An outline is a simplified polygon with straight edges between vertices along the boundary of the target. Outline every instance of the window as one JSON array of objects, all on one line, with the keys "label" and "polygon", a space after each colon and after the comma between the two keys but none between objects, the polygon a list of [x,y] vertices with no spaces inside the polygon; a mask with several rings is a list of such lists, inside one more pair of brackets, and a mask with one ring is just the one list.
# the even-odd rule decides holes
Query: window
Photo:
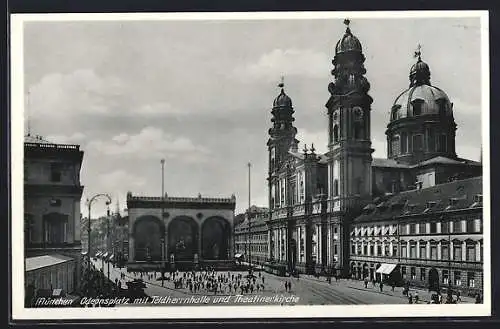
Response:
[{"label": "window", "polygon": [[408,149],[408,142],[407,140],[408,136],[406,132],[402,132],[404,133],[401,133],[401,153],[403,154],[407,153]]},{"label": "window", "polygon": [[432,129],[428,129],[428,149],[430,152],[434,152],[435,150],[435,145],[436,143],[434,131]]},{"label": "window", "polygon": [[482,230],[482,223],[481,219],[475,219],[474,222],[474,233],[480,233]]},{"label": "window", "polygon": [[390,253],[389,248],[390,246],[386,243],[384,246],[384,254],[385,256],[389,256]]},{"label": "window", "polygon": [[367,247],[368,249],[367,245],[364,245],[363,248],[363,254],[365,255],[369,254],[366,252],[368,251]]},{"label": "window", "polygon": [[454,259],[452,260],[457,261],[462,261],[462,247],[460,246],[454,246]]},{"label": "window", "polygon": [[443,284],[446,285],[449,283],[449,274],[448,270],[443,270],[442,272],[443,280]]},{"label": "window", "polygon": [[415,267],[411,267],[410,269],[411,277],[412,280],[416,280],[416,269]]},{"label": "window", "polygon": [[472,233],[476,232],[475,223],[475,221],[471,219],[470,219],[466,221],[466,232],[468,233]]},{"label": "window", "polygon": [[403,279],[406,279],[406,266],[402,266],[401,268],[401,272]]},{"label": "window", "polygon": [[450,221],[450,226],[451,232],[456,233],[460,233],[462,232],[461,225],[461,221],[452,221],[451,223]]},{"label": "window", "polygon": [[425,281],[426,277],[426,272],[425,268],[421,268],[420,271],[420,279],[421,281]]},{"label": "window", "polygon": [[407,247],[405,246],[401,246],[401,257],[405,257],[406,259],[407,255]]},{"label": "window", "polygon": [[438,151],[441,152],[446,152],[447,150],[447,136],[444,134],[443,134],[439,136]]},{"label": "window", "polygon": [[447,244],[442,244],[441,251],[441,259],[444,260],[449,260],[449,245]]},{"label": "window", "polygon": [[467,275],[467,286],[473,288],[475,287],[475,283],[474,272],[468,272]]},{"label": "window", "polygon": [[338,246],[336,243],[334,246],[334,255],[337,255],[338,253]]},{"label": "window", "polygon": [[369,246],[370,250],[370,255],[374,255],[374,246],[372,245]]},{"label": "window", "polygon": [[398,249],[396,244],[394,244],[393,247],[392,251],[392,255],[393,257],[397,257],[398,253]]},{"label": "window", "polygon": [[417,134],[413,135],[413,151],[418,151],[422,150],[423,146],[423,135],[421,134]]},{"label": "window", "polygon": [[399,155],[400,153],[400,140],[399,136],[396,136],[392,138],[391,149],[392,147],[392,154],[395,155]]},{"label": "window", "polygon": [[430,249],[431,255],[431,259],[433,260],[437,260],[438,256],[437,258],[437,246],[434,244],[433,246],[432,244]]},{"label": "window", "polygon": [[476,249],[474,245],[473,244],[469,244],[467,245],[466,256],[466,261],[476,261]]},{"label": "window", "polygon": [[423,246],[421,243],[420,248],[420,258],[425,259],[426,259],[426,248],[425,243]]},{"label": "window", "polygon": [[417,224],[410,224],[410,234],[416,234],[416,230]]},{"label": "window", "polygon": [[356,254],[356,249],[355,245],[352,245],[351,248],[351,252],[352,254]]},{"label": "window", "polygon": [[334,233],[337,234],[338,232],[338,228],[336,225],[334,228]]},{"label": "window", "polygon": [[426,232],[426,223],[420,223],[419,226],[419,233],[421,234],[425,234]]},{"label": "window", "polygon": [[339,186],[338,179],[335,179],[334,182],[334,196],[338,196],[339,194]]},{"label": "window", "polygon": [[454,284],[457,286],[461,286],[461,272],[459,271],[455,271],[454,274]]},{"label": "window", "polygon": [[419,116],[422,114],[423,100],[419,99],[415,99],[417,100],[412,101],[413,111],[413,115],[415,116]]},{"label": "window", "polygon": [[377,255],[380,255],[378,256],[382,255],[382,246],[378,245],[377,248]]},{"label": "window", "polygon": [[61,168],[59,163],[52,163],[50,164],[51,170],[51,181],[54,182],[60,182],[61,180]]},{"label": "window", "polygon": [[410,247],[410,258],[417,258],[416,255],[416,246],[415,244],[411,244]]},{"label": "window", "polygon": [[339,129],[337,125],[335,125],[333,129],[333,135],[334,141],[335,143],[339,141]]},{"label": "window", "polygon": [[435,222],[431,222],[430,225],[430,231],[431,235],[433,233],[437,233],[437,223]]},{"label": "window", "polygon": [[445,223],[444,220],[441,224],[441,233],[450,233],[449,230],[449,222],[446,221]]},{"label": "window", "polygon": [[357,139],[362,139],[362,132],[363,126],[362,128],[362,123],[358,122],[355,122],[354,125],[354,138]]}]

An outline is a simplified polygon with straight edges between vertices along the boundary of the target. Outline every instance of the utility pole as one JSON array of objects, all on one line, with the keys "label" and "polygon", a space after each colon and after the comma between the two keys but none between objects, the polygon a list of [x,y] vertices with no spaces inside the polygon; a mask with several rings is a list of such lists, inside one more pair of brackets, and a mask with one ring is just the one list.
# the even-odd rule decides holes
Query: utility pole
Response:
[{"label": "utility pole", "polygon": [[251,217],[250,213],[251,203],[251,164],[252,163],[248,162],[248,228],[249,246],[249,262],[250,270],[252,270],[252,266],[251,249],[252,245],[251,240],[250,242],[252,236],[251,233]]},{"label": "utility pole", "polygon": [[[161,214],[162,218],[161,219],[163,223],[164,215],[164,204],[165,200],[164,185],[164,169],[165,159],[161,159],[161,165],[162,169],[161,174],[162,180],[161,185],[162,183],[161,190],[162,196],[161,203],[162,201],[161,210]],[[162,247],[161,254],[161,270],[162,282],[162,286],[164,286],[164,276],[165,270],[164,272],[165,262],[165,233],[161,238],[161,249]]]}]

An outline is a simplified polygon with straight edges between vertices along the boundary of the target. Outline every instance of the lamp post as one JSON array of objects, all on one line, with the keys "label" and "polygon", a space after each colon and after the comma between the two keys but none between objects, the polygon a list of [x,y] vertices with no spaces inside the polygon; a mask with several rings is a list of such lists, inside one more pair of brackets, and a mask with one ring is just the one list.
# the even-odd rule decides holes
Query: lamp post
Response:
[{"label": "lamp post", "polygon": [[109,253],[111,253],[112,249],[110,245],[110,214],[109,205],[107,202],[107,235],[106,244],[108,252],[107,269],[107,276],[110,281],[110,262],[111,256],[110,258]]},{"label": "lamp post", "polygon": [[248,167],[248,230],[249,250],[248,248],[249,256],[249,263],[250,271],[252,268],[251,247],[252,245],[250,241],[251,237],[251,217],[250,213],[251,203],[251,164],[249,161],[247,165]]},{"label": "lamp post", "polygon": [[[88,206],[88,229],[87,227],[88,235],[88,263],[89,269],[88,274],[89,276],[88,281],[89,281],[90,277],[91,254],[91,211],[92,203],[98,198],[102,197],[106,198],[106,204],[108,207],[110,203],[111,205],[111,198],[108,194],[104,194],[100,193],[95,195],[90,199],[87,200]],[[88,283],[87,281],[87,286],[89,283],[89,282]]]},{"label": "lamp post", "polygon": [[[162,158],[160,162],[161,162],[161,173],[162,181],[161,190],[162,196],[161,203],[162,201],[161,208],[161,220],[163,224],[164,216],[164,204],[165,200],[164,185],[164,171],[165,159]],[[162,247],[161,254],[161,270],[162,282],[162,286],[164,286],[164,278],[165,256],[165,235],[164,233],[161,239],[161,249]]]}]

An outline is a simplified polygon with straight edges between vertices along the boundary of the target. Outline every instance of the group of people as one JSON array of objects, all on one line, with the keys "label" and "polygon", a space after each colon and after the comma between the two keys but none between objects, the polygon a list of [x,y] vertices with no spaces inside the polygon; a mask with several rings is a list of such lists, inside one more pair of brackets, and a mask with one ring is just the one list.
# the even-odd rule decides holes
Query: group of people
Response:
[{"label": "group of people", "polygon": [[192,293],[202,293],[225,294],[237,293],[241,294],[258,292],[266,290],[265,277],[260,271],[256,275],[251,272],[247,274],[228,272],[219,272],[212,269],[206,269],[199,271],[194,271],[183,272],[177,271],[169,273],[162,279],[161,274],[154,272],[134,272],[133,275],[142,279],[145,275],[149,281],[158,280],[162,280],[162,285],[166,285],[176,289],[185,289]]}]

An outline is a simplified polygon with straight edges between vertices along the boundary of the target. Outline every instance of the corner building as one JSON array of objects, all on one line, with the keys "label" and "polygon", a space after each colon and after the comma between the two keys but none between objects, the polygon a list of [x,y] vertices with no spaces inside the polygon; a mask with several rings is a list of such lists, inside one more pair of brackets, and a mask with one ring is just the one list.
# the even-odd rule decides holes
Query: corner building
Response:
[{"label": "corner building", "polygon": [[[317,154],[313,144],[299,151],[292,100],[285,92],[283,82],[278,86],[282,89],[273,102],[271,124],[267,146],[269,154],[268,187],[269,194],[268,239],[268,266],[306,273],[328,272],[344,276],[379,278],[395,271],[415,284],[427,286],[435,285],[433,255],[437,255],[433,248],[434,244],[445,245],[443,238],[453,242],[456,234],[476,234],[457,244],[466,249],[463,243],[476,245],[475,254],[479,255],[483,229],[452,231],[451,238],[436,227],[446,227],[451,218],[448,214],[472,213],[477,227],[482,220],[482,163],[458,157],[455,150],[456,125],[453,113],[453,104],[446,93],[430,83],[430,66],[422,60],[420,50],[416,51],[417,62],[410,68],[409,79],[411,84],[395,97],[386,131],[388,155],[385,159],[373,158],[371,143],[371,105],[373,101],[369,94],[370,84],[366,78],[365,59],[361,43],[351,31],[348,24],[345,33],[335,46],[332,75],[334,79],[328,86],[330,96],[326,104],[328,125],[327,136],[328,151],[324,154]],[[417,246],[425,246],[430,261],[423,262],[405,258],[408,266],[401,266],[401,249],[407,241],[402,232],[410,225],[425,227],[412,241],[428,241]],[[446,270],[441,266],[439,282],[450,282],[451,272],[464,272],[466,265],[463,257]],[[474,286],[480,286],[482,271],[482,258],[477,256],[469,269],[474,272]],[[360,243],[360,232],[370,232],[370,239]],[[419,280],[414,272],[417,267],[424,268],[426,275],[421,274]],[[394,257],[390,263],[375,258],[381,255]],[[460,289],[465,279],[454,279]],[[428,274],[432,272],[433,279],[430,283]],[[450,279],[442,281],[447,272]],[[457,273],[457,277],[462,278],[464,273]]]}]

